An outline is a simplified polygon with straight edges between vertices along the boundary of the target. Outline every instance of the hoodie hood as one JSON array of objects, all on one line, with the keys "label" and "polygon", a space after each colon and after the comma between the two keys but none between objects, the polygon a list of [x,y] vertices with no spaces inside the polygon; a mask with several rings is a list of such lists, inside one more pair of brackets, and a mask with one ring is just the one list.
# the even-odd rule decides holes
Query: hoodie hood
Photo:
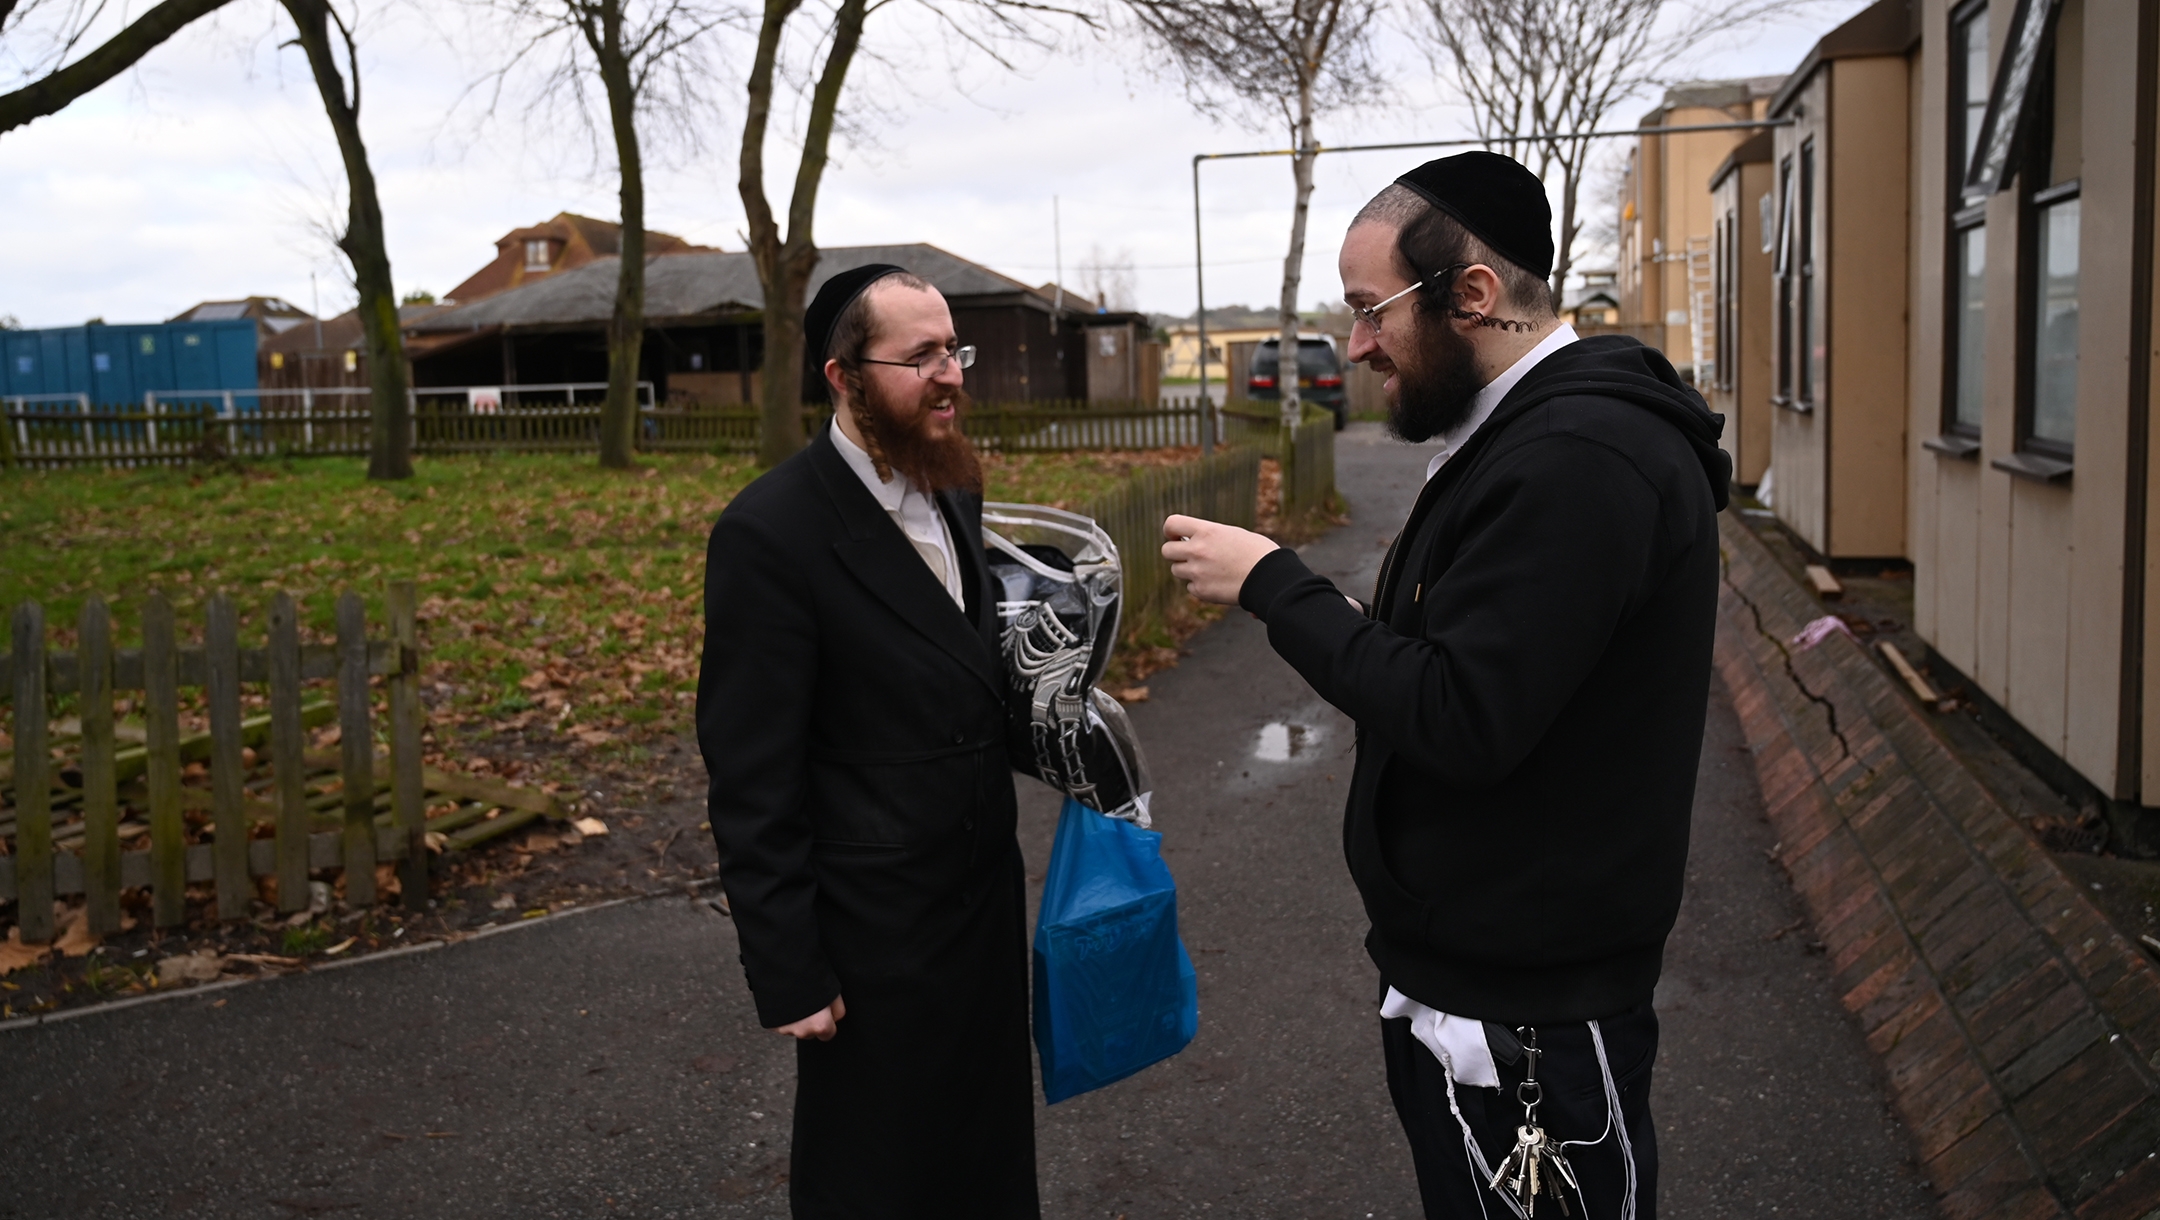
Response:
[{"label": "hoodie hood", "polygon": [[1505,397],[1487,427],[1507,421],[1538,404],[1561,396],[1590,395],[1622,399],[1652,412],[1679,430],[1691,445],[1709,483],[1717,511],[1728,507],[1732,469],[1731,457],[1719,444],[1726,417],[1710,411],[1701,396],[1683,381],[1663,354],[1628,336],[1602,335],[1576,341],[1541,360]]}]

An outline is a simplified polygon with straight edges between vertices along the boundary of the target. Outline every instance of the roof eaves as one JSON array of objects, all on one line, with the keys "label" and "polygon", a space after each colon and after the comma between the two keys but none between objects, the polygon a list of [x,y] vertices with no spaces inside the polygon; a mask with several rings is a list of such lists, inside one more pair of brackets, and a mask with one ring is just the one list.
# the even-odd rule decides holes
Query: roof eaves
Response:
[{"label": "roof eaves", "polygon": [[1774,159],[1774,133],[1772,129],[1764,129],[1737,145],[1712,174],[1709,182],[1710,190],[1715,191],[1726,177],[1745,164],[1766,163]]},{"label": "roof eaves", "polygon": [[1920,40],[1920,19],[1911,0],[1880,0],[1820,38],[1771,101],[1768,112],[1773,117],[1781,116],[1822,66],[1840,59],[1909,54]]}]

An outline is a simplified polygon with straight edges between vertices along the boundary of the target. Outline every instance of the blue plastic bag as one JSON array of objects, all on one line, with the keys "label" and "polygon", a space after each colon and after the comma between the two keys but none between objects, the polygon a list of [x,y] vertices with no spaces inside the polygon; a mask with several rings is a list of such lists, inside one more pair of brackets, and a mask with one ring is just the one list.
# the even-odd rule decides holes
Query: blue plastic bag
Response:
[{"label": "blue plastic bag", "polygon": [[1183,1049],[1198,1031],[1196,973],[1178,935],[1175,883],[1159,855],[1160,834],[1105,815],[1067,798],[1061,811],[1033,944],[1034,1035],[1040,1056],[1045,1102],[1054,1103],[1120,1080]]}]

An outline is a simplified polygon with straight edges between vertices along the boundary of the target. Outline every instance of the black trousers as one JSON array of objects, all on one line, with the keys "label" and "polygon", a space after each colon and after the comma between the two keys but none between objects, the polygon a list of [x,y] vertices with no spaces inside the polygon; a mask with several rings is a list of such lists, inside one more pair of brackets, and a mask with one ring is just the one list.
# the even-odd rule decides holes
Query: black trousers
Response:
[{"label": "black trousers", "polygon": [[[1427,1220],[1497,1220],[1514,1214],[1477,1176],[1464,1145],[1462,1128],[1449,1108],[1445,1073],[1437,1057],[1413,1036],[1409,1018],[1381,1021],[1389,1089],[1410,1145]],[[1539,1124],[1552,1140],[1604,1140],[1594,1145],[1569,1147],[1565,1154],[1580,1181],[1589,1220],[1618,1220],[1622,1213],[1626,1169],[1616,1133],[1607,1130],[1607,1098],[1587,1022],[1537,1027],[1543,1100],[1538,1111]],[[1598,1022],[1621,1101],[1621,1115],[1633,1155],[1637,1182],[1635,1217],[1656,1220],[1657,1156],[1649,1098],[1658,1031],[1655,1014],[1647,1004]],[[1513,1147],[1525,1114],[1516,1092],[1528,1066],[1525,1057],[1510,1065],[1496,1059],[1501,1088],[1455,1087],[1456,1101],[1488,1164],[1496,1168]],[[1560,1217],[1558,1207],[1541,1206],[1537,1215]]]}]

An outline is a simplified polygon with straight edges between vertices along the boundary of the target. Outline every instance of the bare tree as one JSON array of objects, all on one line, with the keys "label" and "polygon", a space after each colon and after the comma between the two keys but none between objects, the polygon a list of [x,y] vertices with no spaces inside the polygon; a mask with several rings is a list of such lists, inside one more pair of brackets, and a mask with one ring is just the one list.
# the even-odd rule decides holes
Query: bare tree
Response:
[{"label": "bare tree", "polygon": [[[369,479],[402,480],[412,475],[409,375],[378,193],[360,126],[361,88],[356,44],[351,27],[328,0],[280,0],[298,30],[295,42],[304,52],[337,141],[346,176],[347,218],[336,244],[351,265],[367,358],[371,391]],[[350,77],[349,84],[338,62],[340,50]]]},{"label": "bare tree", "polygon": [[[817,200],[836,128],[845,116],[841,103],[852,66],[862,51],[866,20],[895,0],[835,0],[815,36],[818,66],[808,92],[808,105],[784,233],[766,192],[766,150],[776,95],[784,83],[789,26],[801,16],[805,0],[764,0],[751,72],[739,164],[738,190],[748,222],[748,243],[764,294],[760,462],[771,467],[799,450],[805,441],[802,424],[804,353],[803,316],[810,282],[820,257],[813,230]],[[953,50],[984,55],[1004,69],[1015,65],[1007,52],[1018,46],[1042,48],[1054,41],[1050,18],[1068,18],[1093,25],[1091,18],[1076,9],[1030,0],[915,0]]]},{"label": "bare tree", "polygon": [[1090,251],[1077,268],[1078,285],[1093,299],[1099,309],[1126,312],[1134,310],[1137,305],[1137,276],[1132,253],[1129,248],[1121,248],[1113,254],[1106,253],[1099,243],[1091,245]]},{"label": "bare tree", "polygon": [[1185,80],[1188,96],[1199,111],[1247,120],[1281,121],[1291,138],[1295,203],[1279,301],[1280,342],[1277,380],[1285,429],[1294,431],[1301,414],[1298,370],[1299,294],[1315,159],[1320,151],[1313,129],[1318,114],[1368,97],[1380,84],[1368,37],[1380,8],[1378,0],[1123,0],[1146,37],[1169,55]]},{"label": "bare tree", "polygon": [[1664,0],[1423,0],[1425,21],[1419,28],[1438,69],[1449,76],[1471,108],[1476,134],[1527,165],[1549,185],[1558,174],[1561,202],[1552,289],[1557,301],[1573,263],[1573,249],[1582,229],[1577,203],[1592,142],[1580,137],[1562,140],[1535,138],[1595,130],[1617,105],[1675,77],[1706,42],[1811,6],[1814,0],[1741,0],[1697,6]]},{"label": "bare tree", "polygon": [[[693,145],[705,107],[700,86],[705,74],[685,53],[694,42],[729,18],[731,10],[690,0],[494,0],[483,7],[504,18],[519,39],[505,64],[487,76],[493,87],[490,114],[510,77],[530,67],[539,70],[535,109],[564,104],[590,132],[594,109],[604,109],[606,134],[614,153],[620,207],[619,270],[616,296],[608,330],[608,384],[600,421],[600,465],[623,470],[632,466],[638,419],[638,388],[645,323],[646,240],[644,179],[645,137],[640,124],[668,124],[669,133]],[[595,77],[601,87],[595,99],[591,85]]]},{"label": "bare tree", "polygon": [[[0,45],[6,45],[31,82],[0,96],[0,134],[54,113],[133,66],[185,26],[223,7],[231,0],[164,0],[79,59],[67,62],[103,14],[106,5],[99,0],[0,0]],[[39,49],[27,54],[19,52],[28,25],[41,37]]]}]

